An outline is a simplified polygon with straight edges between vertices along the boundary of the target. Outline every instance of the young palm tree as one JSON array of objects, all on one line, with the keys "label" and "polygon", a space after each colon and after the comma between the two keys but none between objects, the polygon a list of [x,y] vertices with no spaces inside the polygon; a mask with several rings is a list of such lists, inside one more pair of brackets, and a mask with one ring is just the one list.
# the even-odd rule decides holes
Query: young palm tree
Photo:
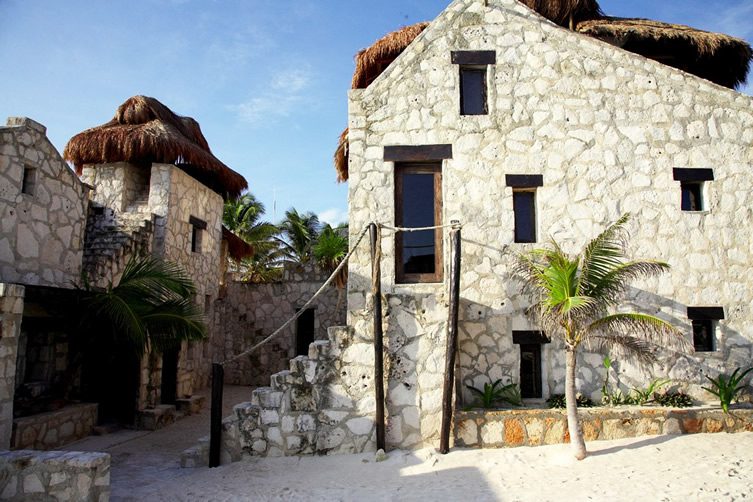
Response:
[{"label": "young palm tree", "polygon": [[195,287],[180,266],[148,257],[130,259],[117,285],[110,284],[105,291],[95,291],[85,288],[83,301],[86,308],[83,321],[85,326],[94,326],[112,333],[114,337],[124,340],[141,356],[150,348],[159,351],[179,345],[181,341],[199,340],[206,337],[206,328],[201,310],[194,302]]},{"label": "young palm tree", "polygon": [[[331,272],[335,270],[339,264],[348,252],[348,229],[347,225],[341,225],[335,228],[328,224],[325,224],[318,236],[312,250],[317,263],[321,269]],[[339,289],[343,289],[347,283],[347,268],[342,268],[335,280],[335,284]]]},{"label": "young palm tree", "polygon": [[658,344],[684,349],[686,342],[680,332],[667,322],[651,315],[636,313],[608,313],[618,305],[630,281],[637,278],[657,275],[669,269],[666,263],[648,260],[625,261],[626,232],[624,227],[630,216],[626,214],[590,242],[579,256],[568,256],[555,241],[549,249],[538,249],[517,257],[517,270],[524,279],[527,289],[534,295],[534,303],[530,310],[539,320],[543,329],[549,334],[557,336],[564,342],[566,354],[566,375],[565,390],[568,428],[576,459],[584,459],[587,453],[577,413],[575,381],[577,352],[582,345],[591,350],[608,351],[645,362],[655,361],[655,348]]},{"label": "young palm tree", "polygon": [[286,257],[300,263],[305,263],[312,257],[312,248],[320,231],[320,223],[317,215],[311,212],[300,214],[296,209],[292,208],[286,212],[285,218],[279,225],[280,230],[283,238],[281,240]]}]

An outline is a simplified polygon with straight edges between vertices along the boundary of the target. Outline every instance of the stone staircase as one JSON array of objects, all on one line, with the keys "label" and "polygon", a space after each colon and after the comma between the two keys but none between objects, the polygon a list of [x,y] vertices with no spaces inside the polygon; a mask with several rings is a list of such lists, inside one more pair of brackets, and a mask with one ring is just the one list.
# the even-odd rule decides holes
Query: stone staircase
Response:
[{"label": "stone staircase", "polygon": [[[233,414],[223,419],[222,428],[221,464],[240,461],[245,456],[284,456],[362,451],[371,437],[374,420],[358,413],[353,401],[335,382],[339,379],[340,355],[353,335],[350,327],[329,327],[329,340],[312,342],[307,356],[298,356],[290,361],[290,369],[278,372],[271,376],[271,386],[255,388],[251,394],[251,401],[238,404],[233,408]],[[209,437],[205,436],[194,446],[181,453],[181,467],[208,466]]]},{"label": "stone staircase", "polygon": [[[92,283],[99,286],[105,286],[122,272],[129,257],[135,254],[144,256],[152,251],[152,237],[156,216],[148,212],[139,212],[115,213],[108,208],[92,204],[87,222],[83,260],[83,268]],[[142,209],[141,205],[133,207]]]}]

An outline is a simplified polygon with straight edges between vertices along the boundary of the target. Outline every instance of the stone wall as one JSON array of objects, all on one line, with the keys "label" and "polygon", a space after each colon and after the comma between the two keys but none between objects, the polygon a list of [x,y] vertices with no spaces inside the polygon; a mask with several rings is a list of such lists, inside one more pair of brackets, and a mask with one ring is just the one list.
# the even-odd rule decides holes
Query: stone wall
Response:
[{"label": "stone wall", "polygon": [[10,448],[13,425],[13,403],[16,381],[16,366],[18,343],[24,306],[24,286],[0,283],[0,449],[6,449]]},{"label": "stone wall", "polygon": [[0,499],[12,501],[47,500],[71,500],[91,502],[104,502],[109,500],[110,488],[110,455],[102,453],[64,452],[40,452],[24,450],[9,452],[0,452]]},{"label": "stone wall", "polygon": [[[655,367],[639,368],[619,360],[619,377],[621,386],[644,386],[652,376],[673,378],[697,399],[709,399],[700,389],[705,375],[749,365],[753,355],[753,287],[746,278],[753,255],[748,227],[753,205],[753,99],[591,38],[560,28],[513,0],[455,0],[368,89],[349,91],[349,224],[353,237],[371,220],[394,226],[394,164],[384,160],[384,146],[451,144],[453,157],[442,161],[442,224],[456,219],[463,223],[460,340],[460,402],[471,400],[466,385],[476,385],[507,376],[519,381],[520,353],[511,331],[537,329],[523,313],[530,302],[511,272],[514,256],[541,244],[514,244],[513,191],[506,183],[505,174],[543,175],[543,185],[535,190],[538,241],[554,237],[567,252],[575,252],[623,213],[632,212],[630,256],[668,261],[673,269],[659,278],[634,283],[624,307],[658,315],[676,325],[692,340],[686,306],[709,305],[725,307],[725,318],[717,324],[715,353],[664,353]],[[382,240],[382,286],[390,313],[385,332],[392,368],[388,384],[389,424],[400,424],[401,436],[391,436],[390,445],[413,448],[416,435],[427,441],[437,436],[441,366],[444,357],[449,241],[444,229],[444,282],[400,285],[395,282],[395,238],[387,232]],[[449,57],[452,50],[495,50],[497,63],[488,66],[488,115],[459,115],[459,70]],[[371,262],[367,246],[360,247],[349,264],[348,321],[358,337],[372,331],[368,298]],[[714,180],[705,183],[706,211],[690,212],[680,209],[680,184],[672,178],[674,168],[713,168]],[[545,345],[542,358],[543,396],[564,392],[564,360],[560,345]],[[581,392],[596,398],[604,377],[599,354],[582,354],[577,384]]]},{"label": "stone wall", "polygon": [[[230,281],[223,297],[216,306],[219,311],[216,316],[221,319],[220,333],[224,335],[223,353],[225,359],[242,352],[271,334],[292,316],[311,298],[330,275],[309,264],[305,266],[287,263],[281,283],[257,284]],[[225,380],[228,384],[262,386],[268,385],[271,375],[288,367],[290,359],[296,356],[296,324],[292,323],[290,327],[271,342],[261,347],[258,352],[227,365],[225,369]],[[328,327],[345,325],[346,309],[345,291],[330,286],[308,307],[314,309],[315,340],[326,340]]]},{"label": "stone wall", "polygon": [[[735,409],[727,415],[719,408],[691,408],[685,409],[628,407],[624,408],[606,408],[578,409],[585,441],[605,440],[654,435],[728,432],[732,433],[753,431],[753,409]],[[565,410],[548,409],[485,411],[480,410],[455,412],[455,445],[463,447],[490,448],[545,445],[570,442]]]},{"label": "stone wall", "polygon": [[15,450],[25,449],[50,450],[88,436],[97,422],[97,404],[89,403],[70,404],[58,410],[15,419],[13,423],[13,436],[11,442],[11,448]]},{"label": "stone wall", "polygon": [[[0,127],[0,246],[0,281],[4,282],[69,288],[80,280],[84,233],[88,201],[88,187],[82,183],[62,159],[46,136],[46,127],[32,120],[22,117],[10,117],[5,127]],[[27,179],[24,193],[24,177],[26,172]]]}]

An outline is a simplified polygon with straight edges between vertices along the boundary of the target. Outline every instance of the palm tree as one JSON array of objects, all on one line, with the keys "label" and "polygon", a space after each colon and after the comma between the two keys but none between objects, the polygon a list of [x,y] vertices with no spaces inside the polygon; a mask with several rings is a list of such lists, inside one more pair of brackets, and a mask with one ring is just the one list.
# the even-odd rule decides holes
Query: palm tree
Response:
[{"label": "palm tree", "polygon": [[[348,252],[348,226],[343,224],[335,228],[328,224],[325,224],[318,236],[312,250],[315,259],[320,268],[330,272],[334,271]],[[347,283],[347,268],[342,268],[335,279],[335,284],[339,289],[343,289]]]},{"label": "palm tree", "polygon": [[127,343],[141,356],[150,348],[159,351],[178,346],[183,341],[199,340],[206,337],[207,330],[202,313],[194,301],[196,290],[191,280],[179,265],[147,257],[131,257],[117,285],[110,284],[104,291],[92,291],[86,284],[82,299],[85,309],[83,322],[85,326],[101,328]]},{"label": "palm tree", "polygon": [[311,211],[300,215],[296,209],[292,208],[285,213],[285,218],[279,225],[282,236],[281,240],[284,252],[287,258],[291,259],[300,263],[305,263],[311,258],[313,246],[319,233],[320,225],[318,216]]},{"label": "palm tree", "polygon": [[587,453],[577,413],[575,381],[577,352],[584,344],[589,350],[608,351],[645,362],[655,361],[655,347],[660,344],[684,349],[687,343],[677,329],[667,322],[654,316],[637,313],[608,313],[618,305],[632,279],[657,275],[669,269],[668,263],[649,260],[625,261],[626,231],[624,227],[630,216],[626,214],[590,242],[579,256],[568,256],[555,241],[550,248],[538,249],[517,257],[517,271],[524,278],[526,289],[534,295],[534,303],[529,312],[536,316],[547,333],[557,336],[564,342],[566,354],[566,377],[565,388],[568,428],[575,455],[578,460],[585,458]]}]

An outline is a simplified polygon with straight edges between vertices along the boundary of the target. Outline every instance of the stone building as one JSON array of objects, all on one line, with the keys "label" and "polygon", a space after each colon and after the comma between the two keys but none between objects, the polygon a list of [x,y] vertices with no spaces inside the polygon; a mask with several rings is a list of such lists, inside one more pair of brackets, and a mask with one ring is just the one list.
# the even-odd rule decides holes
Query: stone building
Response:
[{"label": "stone building", "polygon": [[[349,104],[348,126],[335,156],[339,179],[348,181],[351,242],[369,222],[408,228],[462,223],[459,362],[456,410],[471,403],[467,387],[505,378],[521,385],[524,397],[538,402],[564,390],[564,351],[524,314],[530,302],[512,271],[514,256],[554,238],[573,253],[626,212],[632,213],[630,251],[634,256],[667,261],[672,270],[658,278],[634,283],[624,307],[657,315],[682,330],[692,348],[688,353],[662,351],[657,365],[646,369],[618,359],[617,376],[620,387],[645,386],[652,377],[668,378],[700,401],[711,397],[699,388],[707,376],[749,365],[753,357],[753,290],[747,278],[753,258],[750,233],[753,154],[753,99],[731,89],[745,79],[752,51],[747,43],[730,37],[652,21],[606,18],[594,1],[455,0],[432,22],[404,28],[358,54]],[[329,340],[313,344],[308,356],[293,360],[290,371],[274,374],[270,388],[257,390],[250,404],[236,408],[236,420],[226,422],[226,452],[234,459],[243,451],[264,455],[363,451],[374,447],[374,410],[371,260],[368,246],[360,245],[349,262],[348,328],[331,328]],[[415,448],[438,444],[448,309],[448,228],[398,235],[383,229],[381,242],[388,447]],[[603,377],[602,354],[582,353],[577,378],[578,391],[598,399]]]}]

